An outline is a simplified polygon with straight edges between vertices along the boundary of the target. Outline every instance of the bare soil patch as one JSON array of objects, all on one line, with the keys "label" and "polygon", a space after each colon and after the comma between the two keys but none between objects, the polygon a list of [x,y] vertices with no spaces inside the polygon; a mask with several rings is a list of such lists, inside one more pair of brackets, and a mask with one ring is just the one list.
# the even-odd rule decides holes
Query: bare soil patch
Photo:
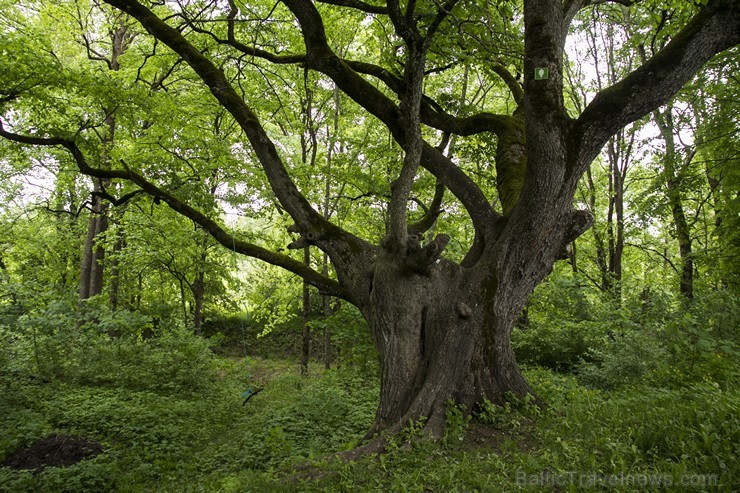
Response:
[{"label": "bare soil patch", "polygon": [[25,448],[20,449],[10,454],[0,465],[15,470],[33,470],[36,474],[46,467],[67,467],[102,453],[103,449],[102,445],[98,442],[77,436],[52,434],[40,440]]}]

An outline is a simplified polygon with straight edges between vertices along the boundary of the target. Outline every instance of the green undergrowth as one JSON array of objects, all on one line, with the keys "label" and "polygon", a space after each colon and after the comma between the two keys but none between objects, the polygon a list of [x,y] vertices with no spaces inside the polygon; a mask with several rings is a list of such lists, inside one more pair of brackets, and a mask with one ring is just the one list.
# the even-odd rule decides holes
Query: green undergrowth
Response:
[{"label": "green undergrowth", "polygon": [[615,392],[590,390],[579,384],[575,377],[559,375],[547,369],[531,368],[526,373],[534,388],[549,403],[546,408],[516,402],[503,406],[487,405],[464,424],[464,439],[447,439],[457,435],[460,425],[460,413],[448,411],[448,436],[438,443],[413,442],[408,449],[392,445],[389,453],[343,464],[333,461],[321,464],[323,475],[313,473],[320,481],[304,480],[298,491],[316,491],[504,492],[513,491],[738,491],[740,448],[739,392],[722,390],[714,383],[697,383],[671,389],[634,386]]},{"label": "green undergrowth", "polygon": [[[152,371],[147,382],[140,379],[114,378],[103,371],[92,382],[87,370],[75,376],[81,378],[41,378],[34,374],[5,373],[0,380],[2,388],[0,400],[0,459],[53,433],[60,433],[81,436],[102,442],[105,452],[67,468],[47,468],[39,473],[0,468],[0,492],[169,491],[221,491],[233,482],[232,478],[248,470],[261,485],[274,475],[278,468],[353,447],[372,421],[378,396],[375,376],[349,369],[328,372],[312,367],[309,378],[300,377],[295,362],[282,360],[242,359],[209,357],[198,391],[185,383],[164,385],[155,384],[161,377]],[[143,353],[140,361],[150,370],[168,372]],[[243,404],[247,394],[260,388],[260,392]],[[112,373],[122,370],[115,363]]]},{"label": "green undergrowth", "polygon": [[[352,449],[372,422],[378,397],[377,374],[349,367],[326,371],[312,366],[309,378],[300,377],[296,363],[282,360],[223,358],[206,355],[197,360],[199,382],[176,379],[165,386],[160,380],[174,377],[166,365],[181,348],[169,345],[164,355],[149,347],[141,353],[140,367],[126,369],[136,358],[124,350],[108,371],[100,360],[88,359],[98,370],[70,365],[62,376],[39,377],[30,372],[5,372],[0,379],[0,459],[52,433],[79,435],[103,443],[104,453],[66,468],[48,468],[38,473],[0,468],[0,492],[123,492],[416,491],[420,492],[585,491],[737,491],[740,453],[740,393],[710,380],[658,387],[649,379],[611,391],[588,389],[574,377],[537,367],[528,368],[525,374],[548,406],[542,409],[527,402],[513,402],[501,407],[488,402],[471,415],[450,405],[446,437],[436,443],[420,440],[420,423],[411,423],[402,435],[390,440],[386,454],[370,455],[348,462],[333,454]],[[243,405],[246,390],[264,389]],[[138,377],[114,378],[117,373],[134,372]]]}]

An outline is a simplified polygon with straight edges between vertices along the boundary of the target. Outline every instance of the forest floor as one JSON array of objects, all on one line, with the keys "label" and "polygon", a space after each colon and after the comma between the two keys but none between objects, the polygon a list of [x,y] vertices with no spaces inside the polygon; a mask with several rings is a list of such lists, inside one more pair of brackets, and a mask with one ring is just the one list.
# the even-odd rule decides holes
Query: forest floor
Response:
[{"label": "forest floor", "polygon": [[[435,444],[419,438],[420,425],[412,423],[401,435],[389,441],[387,453],[343,462],[336,453],[352,449],[373,420],[378,393],[376,369],[351,367],[329,370],[311,366],[309,377],[300,377],[297,364],[290,361],[214,357],[199,383],[194,375],[174,386],[154,384],[163,368],[144,368],[149,380],[130,377],[116,382],[100,377],[83,380],[0,377],[0,461],[0,492],[122,492],[417,491],[421,492],[478,491],[738,491],[738,393],[703,384],[671,389],[629,388],[609,393],[584,388],[572,377],[541,369],[528,369],[526,375],[548,405],[547,410],[521,403],[503,407],[491,405],[473,419],[452,406],[448,412],[447,435]],[[249,387],[265,389],[244,404]]]}]

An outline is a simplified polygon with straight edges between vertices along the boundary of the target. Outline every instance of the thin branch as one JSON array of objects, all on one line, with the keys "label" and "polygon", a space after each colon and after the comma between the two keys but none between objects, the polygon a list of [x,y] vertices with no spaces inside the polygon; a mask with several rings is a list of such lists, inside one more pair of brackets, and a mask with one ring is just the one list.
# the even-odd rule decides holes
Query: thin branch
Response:
[{"label": "thin branch", "polygon": [[97,196],[104,199],[109,202],[113,205],[117,207],[126,203],[130,200],[144,193],[142,190],[136,190],[126,194],[118,198],[110,194],[103,189],[102,191],[93,191],[91,196]]},{"label": "thin branch", "polygon": [[388,14],[388,8],[385,6],[378,6],[367,3],[360,0],[317,0],[318,3],[333,5],[337,6],[348,7],[353,9],[371,14]]},{"label": "thin branch", "polygon": [[663,253],[658,250],[642,245],[635,244],[631,243],[625,243],[625,245],[636,248],[643,251],[653,253],[657,255],[662,258],[665,262],[669,264],[672,269],[678,274],[680,271],[666,254]]},{"label": "thin branch", "polygon": [[425,37],[425,42],[428,46],[430,44],[433,37],[436,33],[438,29],[441,24],[445,20],[459,0],[447,0],[444,4],[439,6],[437,14],[432,22],[428,28]]}]

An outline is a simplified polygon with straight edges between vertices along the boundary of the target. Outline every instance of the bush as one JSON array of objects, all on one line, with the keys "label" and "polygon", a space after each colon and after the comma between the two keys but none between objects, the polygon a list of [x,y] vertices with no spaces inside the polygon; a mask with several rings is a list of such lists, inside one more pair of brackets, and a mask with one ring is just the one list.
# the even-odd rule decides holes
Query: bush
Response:
[{"label": "bush", "polygon": [[[221,452],[226,460],[238,461],[240,467],[262,470],[274,468],[286,463],[313,458],[328,453],[351,448],[361,438],[371,424],[376,410],[379,390],[375,379],[367,379],[357,370],[346,368],[327,372],[319,379],[306,379],[294,374],[283,375],[268,384],[265,391],[248,404],[249,410],[258,413],[251,417],[249,429],[236,439],[224,445]],[[262,406],[269,406],[270,412],[259,412]]]},{"label": "bush", "polygon": [[373,368],[377,359],[377,353],[371,333],[367,323],[358,309],[350,304],[343,303],[338,311],[330,317],[317,319],[311,322],[311,328],[319,334],[323,334],[328,330],[330,334],[331,344],[334,353],[333,358],[337,365],[359,366],[365,369]]},{"label": "bush", "polygon": [[133,390],[147,390],[159,392],[198,392],[206,389],[213,380],[212,357],[207,341],[184,330],[167,331],[158,337],[144,340],[132,337],[122,338],[110,338],[106,336],[99,336],[88,340],[86,345],[77,348],[71,355],[66,372],[66,378],[80,384],[118,387]]},{"label": "bush", "polygon": [[162,392],[199,391],[207,387],[212,380],[211,362],[212,356],[208,341],[194,335],[172,320],[161,320],[155,334],[149,319],[142,314],[123,310],[111,312],[100,299],[92,299],[85,303],[81,311],[65,302],[53,302],[30,311],[20,317],[14,328],[0,326],[0,335],[6,343],[0,352],[0,371],[18,375],[35,375],[43,379],[59,379],[86,385],[97,385]]},{"label": "bush", "polygon": [[593,357],[592,350],[604,346],[606,339],[605,331],[599,323],[585,321],[577,322],[560,321],[558,325],[534,323],[522,330],[516,330],[512,338],[512,344],[518,361],[528,364],[546,367],[558,371],[570,371],[583,360],[590,361]]},{"label": "bush", "polygon": [[654,335],[636,332],[628,332],[614,337],[601,349],[591,349],[588,354],[590,361],[583,360],[575,369],[579,380],[584,386],[606,390],[612,390],[626,384],[633,383],[645,375],[660,368],[665,365],[667,351],[657,343]]},{"label": "bush", "polygon": [[736,362],[740,360],[740,335],[736,329],[740,324],[740,302],[737,297],[725,292],[720,291],[701,296],[670,320],[660,335],[662,343],[668,350],[671,370],[662,375],[666,379],[661,383],[671,385],[705,381],[717,383],[725,388],[730,388],[740,375]]}]

